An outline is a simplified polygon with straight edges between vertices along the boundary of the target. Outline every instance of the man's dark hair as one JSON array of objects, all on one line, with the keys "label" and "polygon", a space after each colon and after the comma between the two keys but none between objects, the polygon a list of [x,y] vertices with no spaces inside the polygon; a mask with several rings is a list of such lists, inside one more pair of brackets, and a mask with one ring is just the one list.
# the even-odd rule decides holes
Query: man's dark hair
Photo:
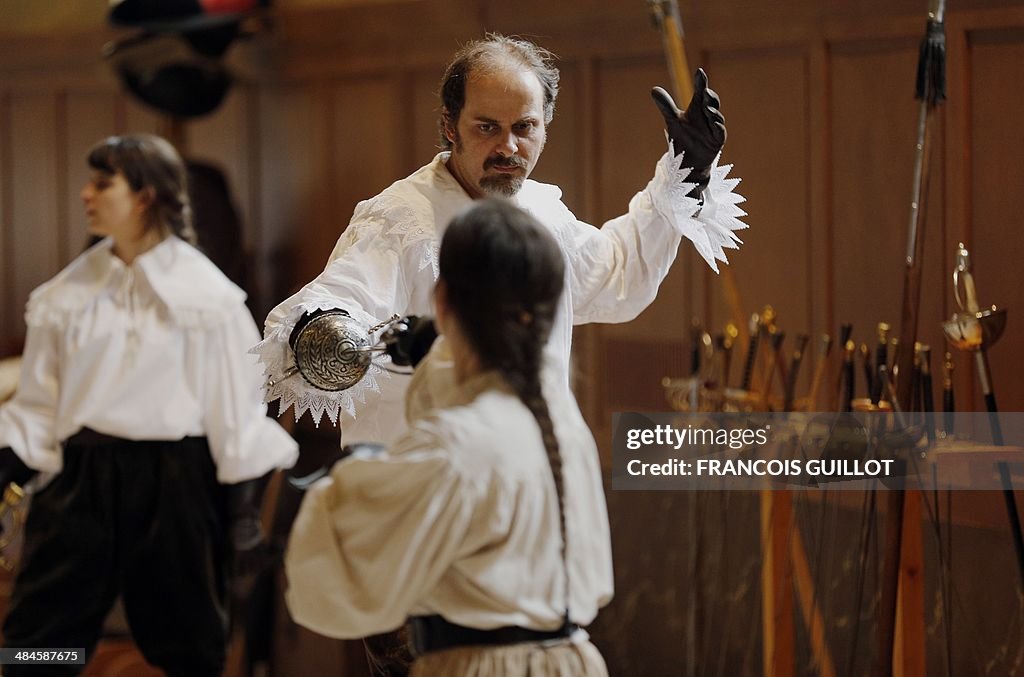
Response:
[{"label": "man's dark hair", "polygon": [[554,66],[555,55],[529,41],[492,33],[479,40],[468,43],[457,52],[445,71],[440,87],[441,113],[439,124],[442,148],[450,149],[452,145],[445,132],[446,121],[455,127],[465,103],[466,81],[473,72],[483,69],[513,66],[532,72],[538,79],[544,92],[544,124],[550,123],[553,117],[559,86],[559,70]]}]

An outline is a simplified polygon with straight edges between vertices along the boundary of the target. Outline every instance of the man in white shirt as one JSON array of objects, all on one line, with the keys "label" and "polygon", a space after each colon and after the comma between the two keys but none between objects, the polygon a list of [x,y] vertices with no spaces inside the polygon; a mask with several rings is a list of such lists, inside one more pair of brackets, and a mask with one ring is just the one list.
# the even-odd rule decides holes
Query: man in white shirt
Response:
[{"label": "man in white shirt", "polygon": [[567,390],[572,325],[593,322],[624,322],[633,319],[653,300],[676,255],[682,235],[691,240],[703,258],[717,271],[716,260],[725,261],[723,248],[735,248],[739,242],[733,231],[746,227],[741,221],[740,196],[731,192],[739,179],[725,179],[729,167],[716,166],[725,138],[724,120],[703,71],[697,74],[694,99],[683,113],[662,90],[654,90],[655,101],[664,115],[671,142],[650,183],[630,201],[628,212],[598,229],[578,220],[562,202],[560,189],[528,179],[541,155],[557,98],[559,74],[549,52],[525,41],[492,34],[462,48],[448,67],[442,83],[442,140],[447,149],[424,167],[358,206],[321,275],[274,309],[266,320],[264,340],[252,350],[263,361],[267,379],[266,401],[280,400],[281,412],[293,405],[297,418],[308,410],[317,422],[326,413],[335,424],[343,409],[354,418],[343,425],[345,442],[391,442],[404,431],[403,399],[409,378],[402,376],[383,377],[379,367],[351,389],[333,392],[316,389],[297,375],[284,375],[296,363],[290,342],[301,319],[323,310],[341,308],[368,329],[392,315],[430,315],[430,297],[438,274],[437,255],[440,239],[451,218],[476,198],[491,195],[506,196],[550,229],[566,258],[566,282],[546,354]]},{"label": "man in white shirt", "polygon": [[686,112],[679,111],[661,89],[655,96],[671,135],[671,147],[657,163],[652,181],[631,200],[628,212],[598,229],[578,220],[562,202],[560,189],[528,179],[542,152],[557,96],[558,75],[548,52],[528,42],[493,35],[464,47],[449,67],[442,86],[442,129],[447,150],[437,155],[432,162],[359,205],[333,251],[324,272],[268,315],[263,341],[253,349],[263,363],[267,378],[266,401],[280,400],[281,412],[293,405],[296,417],[308,410],[317,422],[326,414],[336,424],[341,410],[354,417],[343,425],[346,443],[361,441],[389,442],[401,434],[406,376],[383,377],[379,367],[349,390],[331,392],[314,388],[298,375],[284,376],[296,361],[290,343],[299,320],[320,310],[342,308],[368,329],[392,315],[430,315],[430,294],[437,276],[437,248],[450,219],[477,197],[498,194],[509,198],[551,230],[567,258],[566,289],[547,351],[567,380],[572,325],[593,322],[626,322],[637,316],[652,300],[674,260],[682,236],[686,236],[716,271],[716,260],[725,260],[723,248],[735,248],[739,242],[733,231],[747,227],[741,221],[740,196],[732,192],[739,179],[725,179],[729,166],[717,167],[717,157],[726,136],[716,97],[699,71],[694,98]]}]

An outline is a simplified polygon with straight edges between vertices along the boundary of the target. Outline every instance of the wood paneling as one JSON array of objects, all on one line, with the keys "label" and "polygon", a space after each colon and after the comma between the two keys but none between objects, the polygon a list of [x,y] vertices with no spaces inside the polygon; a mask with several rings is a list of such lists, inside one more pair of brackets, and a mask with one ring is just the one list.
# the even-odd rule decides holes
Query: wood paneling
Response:
[{"label": "wood paneling", "polygon": [[90,169],[86,161],[89,150],[101,139],[116,133],[115,114],[115,97],[111,91],[71,91],[66,94],[62,108],[64,113],[60,172],[58,176],[65,177],[60,216],[61,236],[61,264],[65,264],[81,252],[88,240],[84,211],[79,193],[90,178]]},{"label": "wood paneling", "polygon": [[[1010,311],[1005,334],[988,354],[993,366],[994,387],[1002,410],[1024,412],[1024,386],[1017,354],[1024,345],[1024,238],[1020,234],[1024,209],[1024,140],[1018,125],[1024,117],[1024,101],[1018,87],[1012,86],[1024,66],[1024,32],[1018,31],[978,31],[971,34],[971,162],[969,170],[972,199],[967,244],[971,254],[980,305],[997,305]],[[943,258],[946,270],[952,270],[953,252],[948,250]],[[979,389],[974,405],[982,408]]]},{"label": "wood paneling", "polygon": [[561,188],[565,204],[582,220],[586,220],[585,209],[581,176],[581,165],[588,152],[592,150],[584,137],[585,127],[579,123],[588,116],[583,113],[585,105],[581,99],[585,96],[583,80],[578,63],[563,62],[559,64],[561,72],[560,88],[555,115],[547,130],[547,141],[542,156],[531,178],[542,182],[554,184]]},{"label": "wood paneling", "polygon": [[[653,174],[654,166],[666,149],[661,115],[649,95],[653,85],[669,82],[664,62],[656,56],[647,58],[631,58],[600,61],[595,68],[595,104],[593,114],[597,116],[597,158],[596,182],[598,187],[596,225],[625,213],[630,199],[647,184]],[[609,339],[626,335],[652,340],[679,339],[685,335],[691,315],[701,312],[695,305],[695,289],[703,262],[684,244],[675,265],[662,285],[658,299],[635,320],[628,325],[610,325],[602,328],[602,335]]]},{"label": "wood paneling", "polygon": [[[262,304],[268,309],[293,291],[300,278],[295,277],[294,250],[313,227],[310,215],[313,205],[312,193],[316,180],[309,160],[315,140],[313,136],[314,100],[313,92],[307,85],[292,84],[288,85],[271,85],[261,88],[257,102],[259,114],[257,135],[260,152],[257,166],[259,218],[261,229],[260,247],[255,253],[256,278]],[[321,269],[327,257],[322,253],[318,261]]]},{"label": "wood paneling", "polygon": [[[811,309],[811,246],[825,229],[811,225],[808,215],[809,173],[807,57],[797,47],[772,50],[745,50],[710,54],[705,66],[713,76],[710,84],[721,97],[729,135],[722,162],[735,164],[733,174],[743,178],[738,191],[746,197],[744,209],[754,215],[747,220],[753,227],[738,234],[745,243],[738,252],[727,251],[747,315],[771,303],[791,344],[796,333],[815,329]],[[707,317],[710,331],[717,332],[732,318],[725,302],[719,278],[709,271],[705,275],[712,300]],[[766,266],[773,274],[764,276]]]},{"label": "wood paneling", "polygon": [[10,202],[10,250],[4,267],[11,266],[13,275],[9,278],[13,292],[10,296],[14,308],[8,330],[16,336],[24,332],[23,308],[31,291],[54,274],[60,268],[61,230],[58,224],[57,198],[55,180],[58,161],[57,98],[55,94],[14,93],[10,101],[11,176],[9,182],[10,192],[7,198]]},{"label": "wood paneling", "polygon": [[[873,345],[878,322],[890,323],[895,337],[899,330],[919,105],[912,97],[917,61],[917,43],[909,38],[832,44],[831,52],[831,93],[830,100],[833,214],[832,254],[835,322],[854,324],[854,341]],[[927,208],[919,334],[920,340],[935,346],[943,346],[939,324],[943,314],[943,184],[942,109],[935,115],[930,169],[931,177]]]},{"label": "wood paneling", "polygon": [[0,91],[0,357],[16,350],[14,345],[16,332],[13,324],[16,313],[13,295],[13,254],[11,249],[13,242],[13,218],[11,208],[11,179],[13,158],[10,113],[10,93]]},{"label": "wood paneling", "polygon": [[119,113],[119,121],[121,125],[120,133],[143,133],[166,134],[166,122],[160,114],[147,106],[126,95],[121,95],[120,102],[122,109]]},{"label": "wood paneling", "polygon": [[[406,122],[415,114],[408,107],[402,79],[398,77],[344,80],[334,87],[332,104],[333,114],[330,151],[331,179],[328,184],[332,198],[330,218],[336,225],[329,233],[331,239],[323,254],[325,259],[348,222],[348,218],[357,203],[378,193],[396,180],[410,163],[406,157],[414,141],[414,126]],[[418,115],[426,117],[429,111],[419,111]],[[430,159],[424,157],[417,167]]]},{"label": "wood paneling", "polygon": [[403,84],[402,106],[403,124],[410,126],[412,137],[410,145],[402,148],[400,153],[401,175],[410,173],[430,161],[441,149],[438,122],[440,114],[440,106],[438,96],[439,83],[444,64],[439,62],[434,68],[413,71],[408,73]]},{"label": "wood paneling", "polygon": [[208,162],[221,168],[227,179],[234,199],[234,203],[243,224],[244,245],[248,250],[259,238],[259,232],[253,186],[253,171],[256,166],[259,148],[250,138],[251,124],[250,114],[255,108],[253,100],[257,96],[256,88],[243,84],[232,89],[221,106],[213,114],[189,124],[187,128],[187,142],[184,152],[188,158]]}]

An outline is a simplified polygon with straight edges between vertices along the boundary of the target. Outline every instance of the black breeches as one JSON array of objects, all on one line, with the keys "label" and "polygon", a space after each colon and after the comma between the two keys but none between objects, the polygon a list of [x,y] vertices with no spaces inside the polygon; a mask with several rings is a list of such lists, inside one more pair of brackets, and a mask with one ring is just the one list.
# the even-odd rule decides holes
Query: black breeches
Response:
[{"label": "black breeches", "polygon": [[[65,443],[63,471],[33,497],[25,528],[24,550],[3,632],[5,646],[20,648],[80,648],[90,657],[98,641],[105,618],[120,593],[134,640],[148,661],[172,675],[220,675],[224,664],[227,624],[224,549],[224,508],[221,489],[205,438],[188,438],[175,442],[119,440],[87,432]],[[83,666],[5,666],[4,675],[75,675]]]}]

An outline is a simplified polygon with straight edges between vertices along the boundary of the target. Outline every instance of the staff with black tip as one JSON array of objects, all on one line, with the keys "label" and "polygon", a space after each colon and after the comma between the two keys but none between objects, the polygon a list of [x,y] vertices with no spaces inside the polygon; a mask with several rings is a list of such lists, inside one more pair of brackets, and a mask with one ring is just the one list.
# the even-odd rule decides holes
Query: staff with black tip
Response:
[{"label": "staff with black tip", "polygon": [[[924,233],[926,210],[922,208],[927,199],[931,122],[938,107],[945,98],[945,41],[944,22],[945,0],[930,0],[925,34],[921,42],[916,79],[916,98],[920,101],[919,110],[911,206],[904,271],[904,282],[899,343],[907,348],[900,351],[896,365],[895,407],[904,407],[910,402],[914,351],[910,348],[916,341],[920,299]],[[904,500],[903,490],[891,490],[888,494],[886,520],[886,549],[882,573],[882,591],[877,628],[879,645],[873,675],[891,675]]]}]

